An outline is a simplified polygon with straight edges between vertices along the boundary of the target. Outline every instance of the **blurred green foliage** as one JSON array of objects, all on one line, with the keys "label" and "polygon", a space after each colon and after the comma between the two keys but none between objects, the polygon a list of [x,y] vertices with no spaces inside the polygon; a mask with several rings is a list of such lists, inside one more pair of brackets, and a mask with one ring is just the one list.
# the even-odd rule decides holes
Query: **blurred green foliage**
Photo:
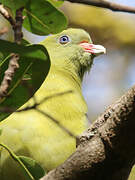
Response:
[{"label": "blurred green foliage", "polygon": [[[62,8],[66,15],[68,16],[69,20],[69,25],[73,27],[80,27],[86,29],[91,35],[95,42],[102,43],[106,46],[111,48],[115,48],[128,46],[130,49],[130,46],[134,46],[135,40],[135,27],[134,25],[135,17],[126,13],[123,13],[113,12],[109,10],[101,8],[89,6],[78,4],[68,3],[67,1]],[[134,48],[135,48],[135,47],[131,47]]]}]

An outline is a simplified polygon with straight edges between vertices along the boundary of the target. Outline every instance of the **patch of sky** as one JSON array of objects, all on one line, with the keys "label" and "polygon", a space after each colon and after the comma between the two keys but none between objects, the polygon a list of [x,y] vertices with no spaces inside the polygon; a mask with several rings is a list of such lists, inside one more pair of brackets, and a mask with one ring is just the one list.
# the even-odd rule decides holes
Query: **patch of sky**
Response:
[{"label": "patch of sky", "polygon": [[119,3],[123,5],[135,6],[135,1],[131,0],[111,0],[112,2]]}]

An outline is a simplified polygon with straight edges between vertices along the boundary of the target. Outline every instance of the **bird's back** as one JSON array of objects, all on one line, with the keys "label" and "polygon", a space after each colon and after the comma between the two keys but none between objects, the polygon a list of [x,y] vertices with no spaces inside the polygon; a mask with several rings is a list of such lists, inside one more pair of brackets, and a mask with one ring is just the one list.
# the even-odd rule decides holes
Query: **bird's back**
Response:
[{"label": "bird's back", "polygon": [[[31,110],[24,112],[14,113],[0,124],[2,130],[2,134],[0,138],[0,141],[6,145],[18,155],[23,155],[31,157],[37,161],[46,171],[48,171],[56,167],[63,162],[74,152],[76,147],[75,138],[72,137],[63,129],[55,122],[45,115],[35,110]],[[87,125],[87,121],[85,116],[87,109],[85,102],[81,93],[81,89],[80,85],[77,80],[77,79],[68,74],[63,71],[51,68],[51,70],[46,80],[36,94],[36,101],[39,102],[45,97],[52,96],[51,98],[45,101],[40,105],[38,107],[39,109],[56,120],[63,126],[75,135],[79,135],[85,130]],[[1,149],[0,168],[0,180],[7,180],[9,176],[11,180],[25,180],[20,174],[20,169],[16,169],[17,163],[12,160],[4,149]],[[24,107],[33,103],[31,99]],[[57,93],[63,93],[63,94],[56,96]],[[73,92],[66,92],[71,91]]]}]

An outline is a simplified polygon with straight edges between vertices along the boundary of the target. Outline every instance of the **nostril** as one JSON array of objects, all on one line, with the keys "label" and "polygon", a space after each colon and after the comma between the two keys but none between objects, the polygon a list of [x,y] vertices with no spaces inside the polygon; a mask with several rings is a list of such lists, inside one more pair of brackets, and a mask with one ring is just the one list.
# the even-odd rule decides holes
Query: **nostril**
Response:
[{"label": "nostril", "polygon": [[88,41],[86,40],[84,40],[79,43],[88,43]]}]

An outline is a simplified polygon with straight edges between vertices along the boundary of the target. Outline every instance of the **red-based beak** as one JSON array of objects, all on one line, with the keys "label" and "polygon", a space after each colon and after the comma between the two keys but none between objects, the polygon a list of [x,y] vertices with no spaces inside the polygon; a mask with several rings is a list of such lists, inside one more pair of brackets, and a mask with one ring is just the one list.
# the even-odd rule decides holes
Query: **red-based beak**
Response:
[{"label": "red-based beak", "polygon": [[80,46],[84,48],[85,52],[87,52],[95,55],[104,54],[106,53],[106,49],[101,45],[96,45],[85,42],[81,42],[80,45]]}]

